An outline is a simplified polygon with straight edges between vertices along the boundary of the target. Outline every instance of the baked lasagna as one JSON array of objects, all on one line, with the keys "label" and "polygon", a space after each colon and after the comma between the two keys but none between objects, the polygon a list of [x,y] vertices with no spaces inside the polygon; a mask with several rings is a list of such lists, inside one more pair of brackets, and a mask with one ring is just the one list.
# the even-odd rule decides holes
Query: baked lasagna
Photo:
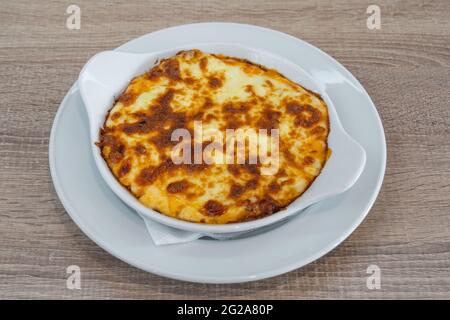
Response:
[{"label": "baked lasagna", "polygon": [[218,54],[209,54],[196,49],[180,52],[172,57],[162,60],[145,73],[133,79],[108,112],[97,144],[113,175],[144,205],[163,214],[179,219],[198,223],[217,224],[241,222],[263,217],[281,210],[304,193],[324,167],[328,154],[327,139],[330,127],[327,105],[319,95],[286,78],[275,70],[241,59]]}]

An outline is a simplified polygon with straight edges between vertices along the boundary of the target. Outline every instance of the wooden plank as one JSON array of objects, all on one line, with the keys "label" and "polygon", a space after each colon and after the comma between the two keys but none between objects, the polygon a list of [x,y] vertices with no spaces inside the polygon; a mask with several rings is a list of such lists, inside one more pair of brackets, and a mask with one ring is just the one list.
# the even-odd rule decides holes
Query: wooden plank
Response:
[{"label": "wooden plank", "polygon": [[[81,31],[70,31],[65,26],[67,1],[4,1],[0,3],[0,117],[2,125],[0,133],[0,298],[187,298],[202,299],[207,298],[450,298],[450,89],[450,1],[434,1],[318,1],[220,1],[76,1],[82,11]],[[345,242],[331,253],[304,268],[274,278],[252,283],[229,285],[201,285],[172,280],[149,274],[129,266],[100,249],[79,230],[65,212],[53,189],[48,167],[48,140],[53,119],[60,102],[76,78],[82,65],[96,52],[113,48],[137,36],[169,26],[200,21],[228,21],[249,23],[273,28],[301,38],[325,50],[345,65],[364,85],[375,102],[382,118],[388,142],[388,165],[384,184],[377,202],[366,220]],[[383,29],[374,31],[366,29],[366,7],[374,2],[381,7]],[[82,267],[83,290],[66,290],[66,267],[73,264]],[[366,267],[371,264],[380,265],[382,272],[382,290],[366,289]]]}]

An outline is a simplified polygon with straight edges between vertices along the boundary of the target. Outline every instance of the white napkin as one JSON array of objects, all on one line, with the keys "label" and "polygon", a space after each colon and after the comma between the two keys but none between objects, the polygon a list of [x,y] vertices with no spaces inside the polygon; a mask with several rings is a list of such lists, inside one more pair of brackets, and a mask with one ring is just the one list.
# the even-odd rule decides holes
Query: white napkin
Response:
[{"label": "white napkin", "polygon": [[146,228],[155,245],[159,246],[164,245],[187,243],[202,238],[211,238],[217,240],[228,240],[244,236],[253,236],[267,231],[287,222],[291,218],[288,217],[268,226],[261,227],[255,230],[244,231],[221,234],[215,233],[199,233],[181,230],[176,228],[170,227],[147,218],[138,213],[145,222]]},{"label": "white napkin", "polygon": [[226,240],[234,238],[248,232],[239,232],[223,234],[198,233],[194,232],[186,231],[178,229],[164,225],[140,215],[144,221],[148,232],[152,239],[155,245],[159,246],[162,245],[177,244],[184,243],[192,241],[199,239],[203,237],[209,237],[218,240]]}]

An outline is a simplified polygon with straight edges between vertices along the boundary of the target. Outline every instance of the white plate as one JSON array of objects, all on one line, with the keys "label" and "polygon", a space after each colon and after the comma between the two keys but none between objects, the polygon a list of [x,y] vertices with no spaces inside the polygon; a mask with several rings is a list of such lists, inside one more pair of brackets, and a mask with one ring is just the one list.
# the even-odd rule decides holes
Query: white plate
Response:
[{"label": "white plate", "polygon": [[100,176],[93,160],[90,149],[88,120],[76,84],[66,95],[57,113],[52,130],[49,147],[50,168],[56,191],[68,213],[81,229],[95,242],[110,253],[128,263],[144,270],[171,278],[197,282],[214,283],[227,283],[251,281],[277,275],[300,267],[315,260],[330,251],[345,239],[362,221],[375,201],[383,179],[386,160],[386,145],[381,121],[369,96],[357,80],[340,64],[318,49],[294,37],[272,30],[248,25],[224,23],[201,23],[170,28],[149,34],[129,42],[116,50],[137,53],[163,50],[199,42],[233,42],[256,47],[278,54],[297,64],[309,73],[322,86],[334,103],[337,112],[346,131],[365,148],[367,156],[366,166],[355,186],[343,194],[315,205],[306,210],[286,223],[268,231],[247,238],[224,241],[200,240],[184,244],[158,247],[153,244],[141,219],[115,196]]}]

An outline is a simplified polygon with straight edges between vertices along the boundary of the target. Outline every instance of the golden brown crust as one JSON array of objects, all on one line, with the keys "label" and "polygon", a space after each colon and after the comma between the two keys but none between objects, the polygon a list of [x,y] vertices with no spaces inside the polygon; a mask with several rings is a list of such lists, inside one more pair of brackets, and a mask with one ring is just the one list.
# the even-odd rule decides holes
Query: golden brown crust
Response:
[{"label": "golden brown crust", "polygon": [[[198,50],[180,51],[176,56],[163,60],[143,75],[133,79],[128,87],[117,99],[106,117],[97,145],[112,172],[120,182],[145,205],[164,214],[181,219],[202,223],[227,223],[251,220],[272,214],[287,206],[307,189],[318,175],[326,162],[328,153],[327,140],[329,129],[328,107],[320,96],[292,82],[276,71],[245,60],[214,54],[206,54]],[[171,136],[175,129],[184,128],[194,137],[194,121],[201,121],[204,128],[216,128],[225,134],[225,129],[267,129],[265,139],[271,139],[271,129],[278,129],[280,134],[279,155],[279,167],[275,174],[264,176],[263,171],[267,166],[261,163],[249,164],[249,155],[245,155],[245,163],[218,163],[215,159],[216,154],[207,154],[211,147],[211,136],[200,141],[191,141],[188,147],[193,162],[195,149],[204,151],[204,159],[212,159],[213,163],[174,164],[170,157],[171,150],[179,141],[172,141]],[[223,143],[214,141],[214,146],[220,147]]]}]

